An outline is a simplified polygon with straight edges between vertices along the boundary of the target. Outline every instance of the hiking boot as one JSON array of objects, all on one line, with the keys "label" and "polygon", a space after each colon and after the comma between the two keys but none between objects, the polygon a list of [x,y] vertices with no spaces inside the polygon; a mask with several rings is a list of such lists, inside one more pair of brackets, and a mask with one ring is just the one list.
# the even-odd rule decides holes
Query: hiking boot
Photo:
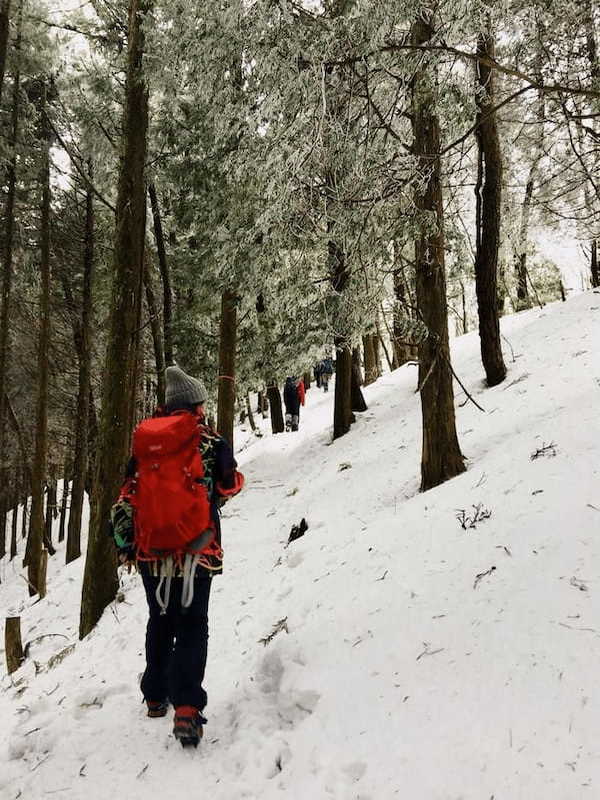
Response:
[{"label": "hiking boot", "polygon": [[190,746],[197,747],[200,740],[203,734],[203,725],[206,721],[197,708],[190,706],[178,706],[175,710],[173,733],[176,739],[180,741],[183,747]]},{"label": "hiking boot", "polygon": [[147,716],[153,718],[163,717],[167,714],[168,708],[168,701],[154,701],[146,700],[147,710]]}]

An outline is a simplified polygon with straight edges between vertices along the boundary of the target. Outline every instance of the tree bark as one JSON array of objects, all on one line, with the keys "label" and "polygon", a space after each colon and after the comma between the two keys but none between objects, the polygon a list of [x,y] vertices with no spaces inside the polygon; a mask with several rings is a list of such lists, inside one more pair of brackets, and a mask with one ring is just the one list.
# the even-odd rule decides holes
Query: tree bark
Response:
[{"label": "tree bark", "polygon": [[598,261],[598,244],[597,240],[592,240],[591,245],[591,256],[590,260],[591,276],[592,288],[600,287],[600,275]]},{"label": "tree bark", "polygon": [[364,412],[368,408],[361,389],[362,381],[360,362],[360,349],[357,347],[352,350],[352,371],[351,394],[351,408],[353,412]]},{"label": "tree bark", "polygon": [[282,406],[282,401],[280,391],[275,380],[267,381],[267,396],[269,403],[272,433],[275,434],[284,432],[285,428]]},{"label": "tree bark", "polygon": [[375,381],[377,377],[377,371],[375,359],[374,341],[372,335],[370,334],[364,334],[362,338],[363,344],[364,372],[364,384],[365,386],[369,385]]},{"label": "tree bark", "polygon": [[30,527],[25,556],[28,569],[29,595],[39,594],[42,598],[46,592],[42,553],[45,526],[44,513],[44,486],[47,464],[49,356],[50,326],[50,165],[49,157],[50,137],[46,101],[46,86],[43,85],[40,111],[42,134],[42,162],[40,174],[40,180],[42,192],[40,240],[41,249],[40,266],[40,324],[38,338],[38,388],[36,414],[35,453],[32,470],[32,503]]},{"label": "tree bark", "polygon": [[[421,230],[415,245],[417,309],[429,333],[419,346],[419,383],[422,409],[423,433],[421,468],[421,490],[427,490],[463,472],[465,468],[456,433],[453,390],[449,348],[445,277],[443,211],[441,176],[439,123],[436,112],[437,75],[431,66],[428,72],[421,68],[415,74],[412,87],[412,122],[415,154],[425,186],[415,190],[415,203],[418,213]],[[433,27],[429,19],[420,16],[412,25],[411,36],[412,44],[419,47],[427,43],[433,35]],[[431,216],[436,223],[432,231]]]},{"label": "tree bark", "polygon": [[1,0],[0,5],[0,103],[2,98],[3,82],[4,78],[8,45],[11,0]]},{"label": "tree bark", "polygon": [[61,497],[60,508],[60,516],[58,538],[58,542],[64,541],[67,527],[67,516],[69,492],[69,484],[71,476],[71,467],[69,463],[69,454],[65,451],[65,462],[63,470],[63,477]]},{"label": "tree bark", "polygon": [[44,536],[44,542],[49,552],[53,555],[55,552],[52,542],[52,532],[53,522],[56,517],[57,491],[57,484],[53,477],[47,484],[46,493],[45,531]]},{"label": "tree bark", "polygon": [[235,410],[235,381],[237,330],[237,296],[229,290],[225,290],[222,295],[221,305],[219,356],[218,395],[217,426],[219,433],[226,439],[233,449],[233,433]]},{"label": "tree bark", "polygon": [[[17,33],[15,45],[15,69],[13,80],[12,103],[9,146],[9,158],[6,173],[7,192],[4,213],[4,238],[2,250],[3,259],[2,270],[2,294],[0,304],[0,466],[0,526],[5,524],[6,495],[5,488],[7,483],[5,471],[8,461],[6,451],[7,374],[10,347],[9,330],[12,283],[14,226],[16,197],[17,156],[20,116],[20,68],[22,32],[22,1],[20,2],[17,20]],[[8,17],[10,9],[9,4],[4,0],[1,24],[6,26],[6,30],[0,30],[0,36],[5,36],[4,53],[5,58],[8,33]],[[2,78],[4,74],[4,62],[2,68]],[[3,42],[0,38],[0,49]]]},{"label": "tree bark", "polygon": [[81,526],[86,478],[88,467],[89,428],[91,397],[91,331],[93,311],[93,291],[95,256],[94,252],[95,236],[95,224],[93,194],[91,188],[93,177],[93,164],[89,158],[88,167],[89,184],[86,193],[85,230],[83,248],[83,279],[81,317],[78,326],[80,344],[79,351],[78,395],[77,404],[78,411],[75,422],[75,441],[72,470],[73,479],[65,556],[65,564],[70,563],[81,555]]},{"label": "tree bark", "polygon": [[156,392],[158,405],[164,405],[166,385],[165,376],[165,357],[160,322],[160,315],[154,292],[150,260],[147,253],[145,261],[144,278],[145,294],[149,317],[154,351],[156,375],[157,375],[157,387]]},{"label": "tree bark", "polygon": [[164,356],[167,367],[174,364],[174,355],[172,321],[172,293],[169,268],[167,260],[160,210],[155,186],[152,181],[148,187],[148,191],[150,199],[153,218],[153,223],[159,266],[163,288],[163,330]]},{"label": "tree bark", "polygon": [[7,617],[5,621],[5,648],[7,673],[11,674],[20,668],[24,660],[20,623],[20,617]]},{"label": "tree bark", "polygon": [[17,554],[18,530],[18,519],[19,497],[19,489],[18,482],[15,475],[13,498],[13,507],[11,521],[10,559],[12,561]]},{"label": "tree bark", "polygon": [[311,388],[311,373],[308,371],[303,373],[303,382],[305,387],[305,391]]},{"label": "tree bark", "polygon": [[152,0],[129,0],[128,55],[125,104],[123,124],[124,152],[120,167],[117,202],[112,295],[107,351],[104,371],[102,417],[99,432],[91,520],[83,584],[79,634],[81,639],[93,629],[108,604],[114,599],[118,585],[114,547],[105,529],[111,506],[117,496],[130,446],[132,417],[136,388],[136,363],[139,335],[143,273],[145,221],[145,170],[148,117],[148,94],[143,71],[144,34],[143,25],[152,8]]},{"label": "tree bark", "polygon": [[[480,193],[477,197],[477,234],[475,264],[475,275],[481,355],[488,386],[494,386],[502,382],[506,376],[506,367],[503,359],[497,303],[497,278],[502,202],[502,159],[495,112],[491,110],[495,103],[494,75],[492,67],[479,61],[476,66],[478,79],[476,133],[479,151],[480,173],[483,181]],[[482,58],[493,60],[495,56],[494,37],[489,29],[478,37],[477,52]]]}]

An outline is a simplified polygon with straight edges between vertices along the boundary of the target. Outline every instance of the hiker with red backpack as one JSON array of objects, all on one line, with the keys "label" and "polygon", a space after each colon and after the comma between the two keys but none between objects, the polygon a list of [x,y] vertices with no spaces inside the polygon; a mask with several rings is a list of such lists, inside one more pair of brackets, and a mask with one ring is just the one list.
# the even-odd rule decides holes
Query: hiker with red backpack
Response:
[{"label": "hiker with red backpack", "polygon": [[135,563],[142,577],[149,610],[146,638],[146,668],[140,683],[149,717],[165,717],[170,702],[174,707],[174,736],[184,745],[197,746],[206,720],[202,713],[208,699],[202,686],[207,658],[208,628],[208,606],[212,577],[222,572],[219,504],[241,491],[243,481],[229,444],[205,423],[203,408],[208,395],[202,382],[186,374],[176,365],[166,369],[166,406],[152,418],[142,421],[134,431],[133,450],[120,496],[111,513],[113,534],[121,563]]}]

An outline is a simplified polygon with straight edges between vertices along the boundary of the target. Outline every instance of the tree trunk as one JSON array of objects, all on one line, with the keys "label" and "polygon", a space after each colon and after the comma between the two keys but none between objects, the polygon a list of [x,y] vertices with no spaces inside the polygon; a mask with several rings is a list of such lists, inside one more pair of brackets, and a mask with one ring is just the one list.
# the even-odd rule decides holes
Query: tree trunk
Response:
[{"label": "tree trunk", "polygon": [[144,277],[145,292],[153,344],[157,379],[157,399],[158,405],[164,405],[165,401],[165,356],[163,348],[163,341],[161,333],[160,316],[154,292],[150,261],[148,254],[146,254],[145,262]]},{"label": "tree trunk", "polygon": [[591,272],[592,288],[600,287],[600,277],[598,261],[598,242],[594,239],[591,243],[591,257],[590,262]]},{"label": "tree trunk", "polygon": [[23,501],[22,503],[23,507],[21,525],[21,537],[23,540],[27,538],[28,523],[27,525],[28,518],[28,514],[29,498],[26,490],[23,496]]},{"label": "tree trunk", "polygon": [[346,338],[338,336],[334,341],[336,348],[336,375],[334,405],[334,416],[333,439],[339,438],[347,433],[355,420],[352,410],[352,354]]},{"label": "tree trunk", "polygon": [[[476,97],[478,111],[476,133],[479,151],[479,169],[483,182],[481,193],[477,195],[477,235],[475,265],[475,274],[481,354],[488,386],[494,386],[502,382],[506,376],[506,367],[503,359],[497,303],[497,277],[500,234],[502,175],[502,159],[495,112],[491,110],[495,103],[494,70],[482,62],[477,62],[478,90]],[[494,38],[490,30],[478,37],[477,54],[492,61],[495,57]]]},{"label": "tree trunk", "polygon": [[88,172],[90,183],[86,192],[86,210],[83,255],[83,282],[81,316],[78,326],[80,347],[79,352],[78,395],[77,404],[78,412],[75,422],[75,443],[72,468],[73,481],[71,491],[71,499],[65,555],[65,564],[70,563],[81,555],[81,525],[85,486],[88,465],[89,431],[90,409],[92,403],[91,392],[91,331],[93,311],[93,291],[95,256],[94,252],[95,236],[95,222],[93,196],[90,186],[93,179],[93,167],[91,159],[88,159]]},{"label": "tree trunk", "polygon": [[218,399],[217,424],[218,431],[229,443],[233,449],[233,433],[235,410],[235,378],[237,334],[237,296],[232,292],[227,290],[222,293],[221,306],[219,352]]},{"label": "tree trunk", "polygon": [[[441,181],[440,144],[439,122],[436,113],[437,75],[433,66],[428,73],[421,69],[414,76],[412,88],[412,123],[414,139],[414,152],[424,183],[423,189],[416,188],[415,199],[421,230],[415,246],[417,309],[429,333],[419,346],[419,384],[422,408],[423,436],[421,467],[421,490],[427,490],[463,472],[465,468],[456,433],[452,379],[448,338],[447,306],[445,280],[443,211]],[[412,44],[420,47],[428,42],[433,34],[433,27],[427,18],[419,17],[412,26],[411,36]]]},{"label": "tree trunk", "polygon": [[254,417],[251,406],[250,395],[247,391],[245,401],[246,411],[251,428],[254,433],[257,429]]},{"label": "tree trunk", "polygon": [[2,98],[3,82],[4,78],[8,45],[11,0],[1,0],[0,5],[0,103]]},{"label": "tree trunk", "polygon": [[52,478],[47,484],[46,495],[46,504],[45,523],[44,542],[50,554],[55,553],[52,543],[52,534],[53,522],[56,516],[57,502],[57,482]]},{"label": "tree trunk", "polygon": [[364,371],[365,376],[364,381],[365,386],[369,385],[375,381],[377,377],[377,371],[375,357],[374,339],[372,335],[369,333],[363,335],[362,339],[363,343]]},{"label": "tree trunk", "polygon": [[[12,284],[14,227],[16,196],[17,150],[19,134],[20,110],[20,71],[22,24],[22,1],[19,6],[17,25],[17,34],[15,46],[15,62],[13,84],[8,163],[6,170],[6,180],[7,190],[4,214],[2,282],[2,294],[0,304],[0,464],[2,468],[0,475],[0,526],[5,524],[6,494],[6,477],[3,473],[8,461],[6,451],[7,371],[9,360],[9,328]],[[0,35],[5,37],[3,58],[5,58],[8,27],[9,3],[3,0],[1,25],[6,25],[6,30],[0,29]],[[4,74],[4,63],[2,63],[2,78]],[[0,38],[0,49],[3,42]]]},{"label": "tree trunk", "polygon": [[12,561],[17,554],[18,530],[18,520],[19,498],[19,490],[18,483],[15,476],[13,496],[13,507],[11,521],[10,559]]},{"label": "tree trunk", "polygon": [[20,617],[7,617],[5,621],[5,648],[7,673],[11,674],[20,668],[24,660],[20,623]]},{"label": "tree trunk", "polygon": [[170,280],[170,273],[167,260],[159,205],[155,186],[152,181],[147,188],[150,197],[156,246],[159,266],[163,287],[163,328],[164,356],[167,367],[174,364],[174,355],[172,321],[172,292]]},{"label": "tree trunk", "polygon": [[406,284],[403,267],[399,266],[394,270],[393,277],[395,302],[394,306],[393,321],[393,342],[395,361],[398,367],[414,359],[415,354],[411,345],[405,341],[407,327],[405,323],[405,319],[412,316],[410,312],[406,297]]},{"label": "tree trunk", "polygon": [[67,523],[67,516],[69,492],[69,484],[71,475],[71,471],[69,461],[69,455],[66,451],[65,456],[65,461],[63,473],[62,489],[60,507],[60,516],[58,538],[58,542],[64,542]]},{"label": "tree trunk", "polygon": [[79,634],[82,639],[94,628],[105,608],[114,598],[118,585],[114,547],[106,532],[106,522],[119,489],[130,447],[132,417],[136,388],[136,364],[140,325],[144,254],[146,137],[148,121],[148,93],[143,72],[144,33],[143,26],[152,8],[152,0],[129,0],[128,55],[125,104],[123,124],[124,150],[120,167],[116,214],[116,229],[114,253],[112,297],[103,387],[102,417],[99,432],[91,520],[84,576]]},{"label": "tree trunk", "polygon": [[280,391],[275,380],[267,381],[267,396],[269,403],[272,432],[274,434],[284,432],[285,428],[282,406],[282,401]]},{"label": "tree trunk", "polygon": [[29,595],[39,594],[42,598],[46,591],[42,559],[45,523],[44,516],[44,488],[47,460],[48,389],[49,375],[50,307],[50,177],[49,158],[50,136],[46,104],[46,86],[42,84],[42,96],[40,112],[42,131],[42,164],[40,174],[42,193],[40,241],[41,249],[40,267],[41,279],[39,308],[40,322],[38,341],[38,389],[36,414],[35,453],[32,470],[32,503],[30,527],[25,556],[28,569]]},{"label": "tree trunk", "polygon": [[311,388],[311,373],[308,371],[303,373],[303,382],[305,387],[305,391]]},{"label": "tree trunk", "polygon": [[352,351],[352,368],[351,391],[351,408],[353,412],[364,412],[368,408],[361,389],[362,381],[360,362],[360,351],[359,347],[355,347]]}]

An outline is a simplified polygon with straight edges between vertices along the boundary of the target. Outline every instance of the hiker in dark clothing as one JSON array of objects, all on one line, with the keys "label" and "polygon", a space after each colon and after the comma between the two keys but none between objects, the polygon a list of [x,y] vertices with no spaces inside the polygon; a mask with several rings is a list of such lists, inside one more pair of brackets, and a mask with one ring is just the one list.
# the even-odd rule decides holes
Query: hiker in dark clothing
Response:
[{"label": "hiker in dark clothing", "polygon": [[329,385],[329,381],[333,372],[333,363],[331,358],[327,357],[320,362],[320,371],[321,385],[323,386],[324,392],[328,392]]},{"label": "hiker in dark clothing", "polygon": [[177,365],[166,369],[166,407],[156,414],[161,418],[192,413],[200,432],[199,447],[205,476],[196,480],[206,488],[211,526],[192,542],[194,549],[177,557],[149,558],[141,552],[135,537],[132,509],[136,502],[137,461],[132,457],[128,465],[126,479],[119,500],[112,510],[113,531],[120,563],[137,563],[145,589],[149,612],[146,636],[146,667],[140,686],[151,718],[166,715],[169,702],[175,707],[174,734],[184,744],[197,744],[206,721],[202,714],[207,701],[206,692],[202,686],[207,658],[208,628],[208,606],[212,577],[222,572],[222,555],[220,529],[219,506],[227,498],[237,494],[243,486],[243,477],[236,469],[237,465],[229,444],[205,423],[203,409],[207,394],[202,382],[187,375]]},{"label": "hiker in dark clothing", "polygon": [[299,426],[300,404],[300,399],[295,378],[288,376],[284,388],[284,402],[286,413],[286,431],[297,431]]},{"label": "hiker in dark clothing", "polygon": [[313,370],[314,376],[316,383],[317,388],[321,388],[321,362],[319,362],[314,366]]}]

